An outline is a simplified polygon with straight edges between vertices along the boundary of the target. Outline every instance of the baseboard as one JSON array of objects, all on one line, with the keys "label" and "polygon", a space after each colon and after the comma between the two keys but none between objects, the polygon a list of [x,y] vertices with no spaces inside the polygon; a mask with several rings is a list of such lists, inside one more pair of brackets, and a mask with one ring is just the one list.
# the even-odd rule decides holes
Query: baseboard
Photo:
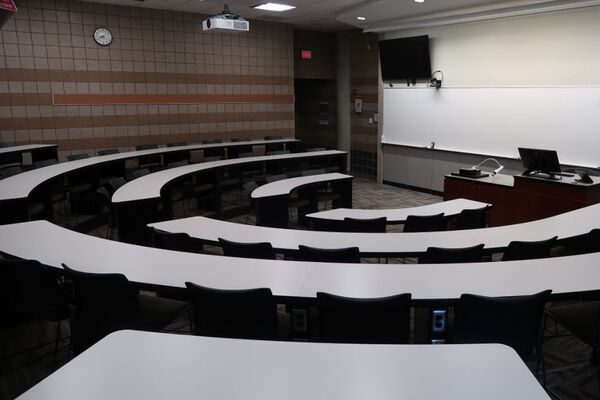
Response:
[{"label": "baseboard", "polygon": [[394,186],[402,188],[430,194],[441,196],[443,196],[443,192],[438,191],[430,189],[413,186],[395,182],[384,180],[383,179],[382,183],[388,185]]}]

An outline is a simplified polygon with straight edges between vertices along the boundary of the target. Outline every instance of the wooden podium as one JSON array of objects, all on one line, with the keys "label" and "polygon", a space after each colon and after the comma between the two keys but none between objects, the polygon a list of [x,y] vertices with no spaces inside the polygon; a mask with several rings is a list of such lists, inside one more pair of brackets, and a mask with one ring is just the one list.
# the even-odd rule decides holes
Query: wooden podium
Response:
[{"label": "wooden podium", "polygon": [[499,175],[477,179],[451,175],[446,175],[444,182],[444,200],[464,198],[493,204],[490,219],[490,226],[495,226],[526,222],[544,218],[600,202],[600,178],[593,177],[594,182],[590,184],[577,183],[574,177],[564,177],[560,180],[551,180],[538,177]]}]

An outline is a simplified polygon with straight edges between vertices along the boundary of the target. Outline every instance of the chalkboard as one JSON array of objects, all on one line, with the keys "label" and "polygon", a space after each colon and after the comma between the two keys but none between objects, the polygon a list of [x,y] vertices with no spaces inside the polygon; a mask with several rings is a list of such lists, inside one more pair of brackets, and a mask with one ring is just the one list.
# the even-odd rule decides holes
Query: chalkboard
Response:
[{"label": "chalkboard", "polygon": [[502,88],[443,88],[438,90],[424,87],[384,88],[383,143],[424,147],[435,141],[435,148],[477,154],[487,154],[501,157],[518,158],[518,147],[528,147],[557,150],[561,164],[595,167],[600,166],[600,87],[585,88],[571,87],[537,88],[506,87]]}]

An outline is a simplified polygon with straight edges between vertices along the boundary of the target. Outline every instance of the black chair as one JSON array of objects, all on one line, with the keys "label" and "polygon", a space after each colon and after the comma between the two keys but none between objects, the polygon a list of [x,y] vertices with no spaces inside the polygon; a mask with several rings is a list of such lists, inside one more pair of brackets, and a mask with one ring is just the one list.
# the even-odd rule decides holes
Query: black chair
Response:
[{"label": "black chair", "polygon": [[20,174],[24,172],[25,172],[24,168],[20,166],[9,166],[11,167],[7,167],[0,170],[0,177],[3,179]]},{"label": "black chair", "polygon": [[101,215],[106,216],[107,221],[106,236],[104,236],[108,239],[112,239],[115,229],[117,228],[116,213],[111,200],[111,192],[105,187],[103,186],[95,190],[97,194],[100,202],[100,211]]},{"label": "black chair", "polygon": [[488,211],[490,207],[487,206],[482,208],[476,209],[466,209],[461,211],[457,217],[453,229],[456,230],[474,229],[485,228],[487,225],[487,217]]},{"label": "black chair", "polygon": [[230,257],[252,258],[259,259],[270,259],[275,260],[276,256],[271,244],[266,242],[254,243],[240,243],[219,238],[219,244],[223,250],[224,255]]},{"label": "black chair", "polygon": [[272,150],[274,151],[269,151],[264,154],[266,155],[278,155],[289,154],[291,153],[290,150]]},{"label": "black chair", "polygon": [[570,246],[574,254],[583,254],[596,252],[600,252],[600,229],[593,229],[591,231],[574,241]]},{"label": "black chair", "polygon": [[[190,157],[190,152],[187,150],[183,151],[166,152],[163,156],[164,164],[168,165],[172,163],[180,162],[185,161],[189,161]],[[167,143],[166,147],[178,147],[185,146],[188,144],[185,142],[178,142],[176,143]]]},{"label": "black chair", "polygon": [[278,338],[278,323],[277,306],[274,300],[270,289],[264,288],[241,290],[223,290],[204,287],[189,282],[185,282],[193,308],[194,322],[194,327],[193,331],[195,335],[232,338],[272,340]]},{"label": "black chair", "polygon": [[396,344],[409,343],[410,337],[410,310],[411,294],[402,294],[379,298],[350,298],[319,292],[317,296],[319,336],[321,342],[350,343]]},{"label": "black chair", "polygon": [[[324,183],[322,185],[318,185],[320,188],[316,192],[317,202],[323,204],[323,208],[325,209],[328,202],[330,202],[333,207],[333,202],[338,200],[341,198],[341,194],[333,191],[331,185],[328,183]],[[301,176],[309,176],[323,174],[327,172],[323,169],[312,169],[310,170],[305,170],[301,172]]]},{"label": "black chair", "polygon": [[545,258],[549,257],[551,250],[557,239],[557,235],[549,239],[540,241],[511,241],[504,252],[502,257],[502,261],[522,260],[529,259]]},{"label": "black chair", "polygon": [[[93,197],[94,190],[97,182],[97,174],[91,169],[87,168],[80,171],[71,173],[67,176],[65,189],[67,196],[68,208],[72,213],[79,206],[85,209],[87,204],[86,199]],[[67,156],[67,161],[75,161],[89,158],[88,153],[78,153]]]},{"label": "black chair", "polygon": [[475,246],[463,248],[450,248],[428,247],[425,254],[419,257],[419,263],[428,264],[451,263],[461,263],[482,262],[484,244],[480,244]]},{"label": "black chair", "polygon": [[34,169],[41,168],[52,165],[58,164],[58,161],[55,159],[46,159],[44,160],[36,161],[33,165]]},{"label": "black chair", "polygon": [[119,149],[115,148],[109,148],[111,149],[106,149],[98,150],[97,153],[98,156],[102,156],[109,155],[118,154],[120,153]]},{"label": "black chair", "polygon": [[546,308],[547,315],[556,321],[570,332],[576,337],[588,345],[592,348],[591,361],[596,367],[598,386],[600,389],[600,301],[586,301],[569,304],[563,304],[553,305]]},{"label": "black chair", "polygon": [[[203,156],[204,160],[212,158],[219,157],[215,159],[221,159],[225,158],[225,148],[221,146],[222,147],[207,148],[203,149]],[[202,140],[201,144],[216,144],[223,143],[223,140],[219,139],[208,139],[206,140]]]},{"label": "black chair", "polygon": [[67,156],[67,161],[73,161],[85,159],[89,158],[89,154],[85,153],[75,153],[77,154],[72,154]]},{"label": "black chair", "polygon": [[544,307],[552,290],[547,290],[539,293],[527,296],[503,297],[488,297],[469,294],[463,294],[455,307],[454,314],[454,325],[453,334],[455,343],[500,343],[512,347],[523,358],[536,357],[538,365],[542,365],[542,371],[545,381],[545,369],[542,350],[542,324]]},{"label": "black chair", "polygon": [[[12,260],[0,259],[0,314],[0,326],[5,332],[1,343],[0,371],[4,372],[5,361],[13,356],[31,350],[38,349],[44,346],[53,345],[53,369],[56,364],[56,358],[59,347],[59,342],[63,339],[60,335],[62,321],[70,318],[65,294],[56,276],[40,263],[32,260]],[[26,349],[8,354],[7,344],[11,329],[31,321],[47,321],[56,323],[55,339],[49,343],[42,343],[30,349]]]},{"label": "black chair", "polygon": [[168,250],[179,251],[194,253],[201,253],[203,248],[203,243],[199,240],[191,238],[187,233],[176,233],[166,232],[152,227],[154,243],[155,247]]},{"label": "black chair", "polygon": [[387,218],[385,217],[376,218],[368,219],[360,219],[345,217],[344,219],[343,230],[346,232],[358,232],[381,233],[386,233]]},{"label": "black chair", "polygon": [[[138,169],[144,168],[148,168],[154,170],[160,169],[161,163],[161,154],[154,154],[152,155],[147,155],[138,157]],[[143,144],[141,145],[136,145],[135,147],[136,151],[151,150],[160,148],[157,144]]]},{"label": "black chair", "polygon": [[[239,158],[240,154],[243,153],[250,153],[254,150],[253,149],[252,145],[240,145],[236,146],[229,146],[227,151],[228,157],[229,158]],[[241,142],[246,142],[251,140],[248,138],[232,138],[231,141],[232,143]]]},{"label": "black chair", "polygon": [[[270,143],[265,145],[265,153],[269,153],[277,151],[283,151],[284,149],[284,144],[282,143]],[[278,140],[283,139],[282,136],[266,136],[265,135],[264,140]]]},{"label": "black chair", "polygon": [[277,174],[275,175],[271,175],[266,177],[265,179],[266,183],[270,183],[289,178],[284,174]]},{"label": "black chair", "polygon": [[299,245],[299,250],[297,260],[301,261],[322,262],[347,263],[361,263],[359,247],[354,247],[335,249],[325,249],[317,248],[301,245]]},{"label": "black chair", "polygon": [[188,308],[187,304],[180,301],[145,295],[139,295],[135,289],[124,275],[116,273],[91,273],[76,271],[63,264],[66,276],[72,283],[75,298],[76,310],[72,323],[72,341],[74,352],[78,354],[112,332],[123,329],[132,329],[152,331],[160,331]]},{"label": "black chair", "polygon": [[17,146],[17,143],[15,142],[1,142],[0,144],[0,148],[4,148]]},{"label": "black chair", "polygon": [[409,215],[406,219],[403,228],[403,232],[423,232],[446,231],[446,222],[444,218],[444,213],[434,215],[424,216]]}]

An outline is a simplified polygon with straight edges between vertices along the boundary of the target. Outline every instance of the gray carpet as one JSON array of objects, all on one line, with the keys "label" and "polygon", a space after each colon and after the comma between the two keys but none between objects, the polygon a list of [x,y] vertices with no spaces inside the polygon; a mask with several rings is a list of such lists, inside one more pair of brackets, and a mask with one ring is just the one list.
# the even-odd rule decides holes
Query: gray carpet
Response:
[{"label": "gray carpet", "polygon": [[[548,334],[560,333],[567,336],[546,340],[544,350],[547,367],[547,387],[563,399],[600,399],[596,375],[596,367],[590,365],[591,348],[570,335],[559,326],[549,323]],[[17,396],[50,374],[53,366],[52,344],[35,351],[12,357],[3,364],[3,371],[14,370],[6,375],[0,376],[0,399],[10,399]],[[440,197],[384,185],[380,185],[368,179],[358,178],[354,181],[353,202],[355,208],[395,208],[417,206],[441,201]],[[11,354],[32,346],[50,341],[54,338],[55,324],[33,323],[9,331],[7,341],[7,353]],[[69,361],[70,354],[68,346],[69,342],[67,338],[61,342],[62,349],[58,352],[57,367]],[[172,324],[169,329],[186,333],[189,329],[186,317],[184,316]],[[196,210],[191,209],[189,204],[183,204],[179,210],[179,216],[195,214]],[[237,194],[230,194],[225,199],[233,205],[244,200]],[[237,222],[246,222],[253,223],[253,218],[242,217],[232,219]],[[106,228],[100,227],[91,233],[103,237]],[[69,332],[68,323],[64,323],[61,336],[68,336]],[[579,363],[577,367],[565,369],[566,366]],[[219,248],[211,248],[211,252],[219,253]],[[40,355],[51,354],[36,360]],[[19,368],[23,363],[28,365]]]}]

